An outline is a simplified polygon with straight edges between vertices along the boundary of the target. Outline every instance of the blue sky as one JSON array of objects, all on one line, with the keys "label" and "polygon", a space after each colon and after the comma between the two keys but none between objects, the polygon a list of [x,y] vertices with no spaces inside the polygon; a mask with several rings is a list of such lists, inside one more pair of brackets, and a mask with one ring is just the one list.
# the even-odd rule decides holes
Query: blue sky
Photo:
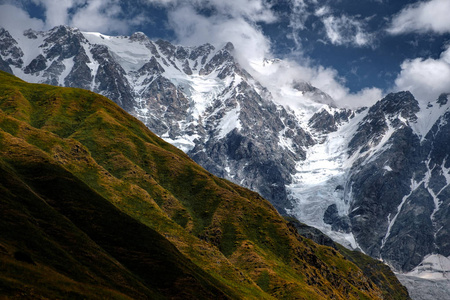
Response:
[{"label": "blue sky", "polygon": [[388,92],[409,89],[420,101],[433,101],[440,92],[450,92],[450,0],[226,0],[132,0],[128,1],[108,0],[0,0],[0,26],[21,30],[27,26],[39,30],[46,30],[60,24],[64,24],[77,27],[84,31],[96,31],[111,35],[118,34],[129,35],[136,31],[142,31],[153,39],[162,38],[182,45],[196,45],[208,42],[219,46],[229,41],[234,43],[241,63],[245,66],[252,60],[265,58],[282,58],[292,63],[294,71],[284,72],[280,69],[276,75],[290,80],[296,78],[308,81],[332,95],[335,99],[348,103],[354,102],[370,104]]}]

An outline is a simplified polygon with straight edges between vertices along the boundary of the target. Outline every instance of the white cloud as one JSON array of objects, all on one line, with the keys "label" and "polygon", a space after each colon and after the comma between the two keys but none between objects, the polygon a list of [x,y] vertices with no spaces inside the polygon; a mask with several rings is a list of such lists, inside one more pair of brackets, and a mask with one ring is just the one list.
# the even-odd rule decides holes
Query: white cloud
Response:
[{"label": "white cloud", "polygon": [[[373,45],[375,35],[367,30],[370,27],[366,24],[371,17],[363,19],[359,15],[351,16],[343,14],[336,16],[331,6],[322,4],[322,2],[314,0],[292,0],[290,16],[290,25],[292,32],[289,36],[294,42],[297,48],[301,50],[302,46],[301,42],[302,40],[301,31],[307,29],[305,25],[307,21],[312,15],[320,20],[324,28],[325,39],[319,40],[325,43],[330,42],[334,45],[342,45],[360,47],[368,47]],[[317,25],[313,24],[313,28]]]},{"label": "white cloud", "polygon": [[229,0],[225,1],[221,0],[147,0],[148,3],[157,4],[168,7],[171,7],[175,9],[185,6],[190,6],[195,9],[203,9],[208,8],[213,10],[213,17],[218,15],[227,16],[230,18],[244,18],[252,22],[272,22],[276,20],[276,18],[271,9],[271,5],[267,1],[261,0]]},{"label": "white cloud", "polygon": [[[271,9],[271,7],[266,1],[258,0],[229,0],[225,1],[221,0],[210,0],[205,2],[207,3],[216,9],[219,13],[223,13],[228,14],[234,17],[242,16],[248,19],[253,22],[257,22],[257,21],[269,23],[275,21],[276,19]],[[202,0],[202,4],[206,3]]]},{"label": "white cloud", "polygon": [[69,19],[68,10],[81,2],[78,0],[31,0],[38,5],[42,5],[45,9],[45,22],[47,27],[50,28],[60,25],[69,25]]},{"label": "white cloud", "polygon": [[27,29],[32,28],[36,30],[44,30],[44,22],[38,19],[32,18],[25,12],[21,9],[12,5],[6,4],[4,5],[0,5],[0,27],[3,27],[7,30],[14,35],[17,35],[23,33],[23,31]]},{"label": "white cloud", "polygon": [[[227,1],[217,0],[191,0],[187,1],[175,0],[148,0],[148,2],[165,6],[169,8],[168,18],[170,27],[174,30],[177,40],[174,42],[186,45],[197,45],[205,43],[210,43],[217,46],[222,46],[227,42],[232,42],[236,49],[236,53],[241,64],[246,65],[250,58],[256,58],[262,59],[270,54],[270,41],[256,24],[258,22],[262,22],[269,23],[274,22],[276,18],[267,2],[262,0],[231,0]],[[198,12],[206,9],[210,10],[207,14]]]},{"label": "white cloud", "polygon": [[[359,47],[371,46],[373,41],[373,35],[369,33],[364,29],[365,25],[364,21],[351,17],[344,15],[337,17],[331,15],[322,17],[322,21],[325,28],[326,34],[330,42],[335,45],[351,45]],[[323,16],[326,13],[323,11],[318,12]]]},{"label": "white cloud", "polygon": [[[289,90],[294,82],[303,81],[308,82],[331,96],[339,107],[355,108],[372,105],[377,101],[381,99],[383,95],[383,91],[377,88],[367,88],[355,93],[351,93],[349,89],[345,87],[345,83],[336,70],[332,68],[325,68],[322,66],[312,65],[306,60],[302,66],[298,62],[286,60],[282,60],[271,64],[267,64],[263,66],[259,64],[252,64],[253,69],[248,69],[255,78],[275,94],[277,90]],[[291,103],[292,99],[281,99],[281,103],[292,107],[296,107],[296,103]]]},{"label": "white cloud", "polygon": [[357,108],[365,106],[368,107],[374,104],[378,101],[384,97],[384,93],[381,89],[374,87],[369,88],[365,88],[361,90],[356,93],[349,93],[344,96],[341,100],[337,102],[340,106],[348,108]]},{"label": "white cloud", "polygon": [[114,32],[125,34],[129,32],[129,22],[121,18],[123,13],[118,0],[92,0],[87,2],[84,6],[79,8],[71,18],[70,25],[85,31]]},{"label": "white cloud", "polygon": [[241,63],[244,64],[252,58],[257,58],[262,59],[270,53],[270,42],[258,28],[241,18],[232,19],[219,16],[214,18],[206,17],[198,14],[190,7],[185,7],[169,12],[169,23],[174,30],[178,38],[177,42],[181,44],[190,45],[197,45],[205,43],[211,43],[217,46],[222,46],[227,42],[232,42],[237,50],[236,52]]},{"label": "white cloud", "polygon": [[309,81],[314,86],[329,94],[336,102],[339,107],[356,108],[364,106],[370,106],[382,98],[383,94],[382,90],[374,87],[370,88],[365,88],[355,93],[351,93],[349,89],[345,85],[344,80],[339,77],[338,73],[335,69],[319,67],[311,68],[311,79]]},{"label": "white cloud", "polygon": [[297,32],[301,30],[305,29],[305,24],[309,16],[309,14],[307,11],[308,6],[307,3],[306,4],[304,0],[293,0],[291,3],[291,9],[290,14],[289,27],[292,28],[292,37],[294,41],[299,47],[300,43],[298,35],[297,37]]},{"label": "white cloud", "polygon": [[330,7],[328,6],[323,6],[321,7],[317,9],[316,8],[315,14],[317,17],[321,17],[326,15],[330,13],[331,11]]},{"label": "white cloud", "polygon": [[[128,17],[120,6],[121,0],[30,0],[35,4],[41,6],[44,10],[45,19],[42,23],[44,29],[49,29],[59,25],[69,25],[87,31],[97,31],[105,33],[118,33],[123,34],[127,33],[132,25],[137,25],[146,21],[144,17],[139,16]],[[21,13],[27,15],[23,10]],[[28,15],[27,19],[30,19]]]},{"label": "white cloud", "polygon": [[421,33],[425,32],[450,33],[450,0],[432,0],[430,1],[420,2],[406,7],[397,14],[393,19],[387,31],[392,34],[399,34],[411,32],[417,32]]},{"label": "white cloud", "polygon": [[401,71],[395,81],[395,90],[410,90],[418,100],[427,102],[435,100],[441,93],[450,92],[450,46],[442,53],[438,59],[427,58],[429,59],[418,58],[404,61],[401,66]]}]

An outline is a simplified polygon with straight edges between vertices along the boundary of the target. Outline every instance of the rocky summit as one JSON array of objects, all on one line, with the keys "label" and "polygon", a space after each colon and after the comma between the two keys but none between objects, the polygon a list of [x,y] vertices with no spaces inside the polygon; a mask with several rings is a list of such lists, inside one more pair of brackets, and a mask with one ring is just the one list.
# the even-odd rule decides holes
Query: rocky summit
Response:
[{"label": "rocky summit", "polygon": [[[258,192],[272,203],[282,215],[293,215],[301,221],[318,228],[345,245],[385,261],[396,270],[405,272],[413,270],[430,253],[450,256],[450,217],[449,200],[450,186],[449,133],[450,104],[447,93],[426,103],[419,102],[407,91],[387,95],[371,107],[357,109],[339,108],[331,97],[306,82],[293,82],[289,88],[263,85],[257,78],[267,65],[281,63],[278,59],[253,62],[254,68],[245,68],[236,60],[232,43],[217,47],[207,44],[195,47],[178,46],[162,40],[152,41],[141,32],[128,36],[108,36],[97,33],[82,32],[74,28],[60,26],[46,32],[27,31],[19,36],[13,36],[5,30],[0,30],[0,68],[30,82],[84,88],[107,96],[141,121],[156,134],[181,149],[210,172]],[[297,105],[287,105],[287,98]]]}]

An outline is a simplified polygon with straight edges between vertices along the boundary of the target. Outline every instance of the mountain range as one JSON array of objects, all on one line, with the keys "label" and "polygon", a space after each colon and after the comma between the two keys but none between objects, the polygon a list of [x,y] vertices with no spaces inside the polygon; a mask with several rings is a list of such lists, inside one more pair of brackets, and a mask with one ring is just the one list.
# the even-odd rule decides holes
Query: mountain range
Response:
[{"label": "mountain range", "polygon": [[270,72],[270,66],[283,65],[283,61],[274,59],[252,62],[250,67],[242,68],[234,54],[234,47],[230,42],[218,48],[208,44],[195,47],[178,46],[162,40],[152,41],[142,33],[116,37],[80,31],[66,26],[58,26],[47,32],[25,31],[20,37],[0,28],[0,68],[27,81],[87,89],[108,97],[141,121],[157,135],[184,151],[196,162],[212,173],[257,192],[270,201],[280,214],[293,216],[307,224],[318,228],[349,248],[358,249],[389,264],[396,271],[411,272],[431,255],[450,257],[450,201],[448,193],[450,189],[449,135],[450,104],[446,93],[428,102],[418,101],[407,91],[389,94],[372,106],[355,109],[340,108],[330,96],[306,82],[295,81],[289,86],[280,87],[257,79]]},{"label": "mountain range", "polygon": [[353,252],[338,245],[322,246],[300,235],[303,225],[294,220],[284,220],[269,202],[256,193],[214,176],[192,161],[185,153],[159,138],[141,123],[107,98],[82,89],[56,87],[42,84],[29,84],[0,70],[0,188],[2,195],[0,229],[0,260],[2,267],[0,278],[0,294],[8,298],[173,299],[277,299],[285,298],[310,299],[409,299],[408,294],[387,266],[358,252]]}]

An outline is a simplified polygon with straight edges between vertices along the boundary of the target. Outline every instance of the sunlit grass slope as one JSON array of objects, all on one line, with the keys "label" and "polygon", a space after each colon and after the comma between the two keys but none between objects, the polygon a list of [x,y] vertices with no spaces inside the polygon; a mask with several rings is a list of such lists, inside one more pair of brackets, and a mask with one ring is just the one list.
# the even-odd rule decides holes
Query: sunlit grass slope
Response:
[{"label": "sunlit grass slope", "polygon": [[[408,298],[405,290],[391,297],[386,291],[386,283],[373,282],[359,267],[332,248],[318,245],[298,235],[267,201],[257,194],[207,172],[179,150],[157,137],[142,124],[105,97],[84,90],[26,83],[6,73],[0,73],[0,207],[2,215],[0,219],[0,293],[10,297],[22,296],[55,298],[76,297],[100,298],[239,299],[354,299]],[[392,280],[388,288],[402,289],[397,280]]]}]

